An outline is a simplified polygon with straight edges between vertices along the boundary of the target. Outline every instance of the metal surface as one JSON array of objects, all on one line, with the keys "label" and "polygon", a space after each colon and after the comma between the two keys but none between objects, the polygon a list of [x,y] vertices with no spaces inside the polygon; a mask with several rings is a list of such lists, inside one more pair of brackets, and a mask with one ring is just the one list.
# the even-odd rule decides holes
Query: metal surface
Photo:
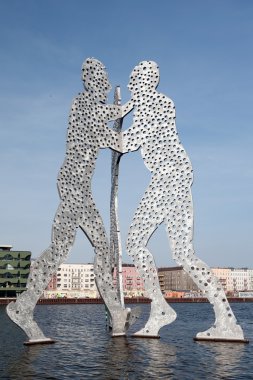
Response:
[{"label": "metal surface", "polygon": [[129,323],[130,309],[122,307],[116,290],[113,285],[110,261],[110,250],[102,219],[92,197],[91,186],[91,181],[99,149],[108,147],[120,151],[121,147],[120,134],[107,127],[108,121],[117,119],[122,117],[122,107],[115,105],[106,105],[107,95],[111,87],[103,64],[92,58],[85,60],[82,70],[85,91],[74,99],[69,119],[66,156],[58,177],[58,188],[61,201],[53,221],[51,244],[36,261],[30,274],[28,281],[27,290],[20,295],[15,303],[11,302],[7,308],[8,315],[15,323],[25,331],[29,338],[29,342],[40,343],[48,340],[33,319],[33,313],[36,303],[52,277],[56,272],[60,264],[64,262],[74,242],[77,230],[79,226],[87,236],[93,246],[96,253],[94,267],[96,282],[101,295],[109,311],[112,322],[112,335],[124,335]]},{"label": "metal surface", "polygon": [[166,302],[160,290],[157,272],[153,256],[147,248],[147,243],[159,224],[164,223],[168,236],[173,256],[178,265],[182,265],[184,269],[208,298],[214,309],[215,317],[215,324],[206,331],[197,334],[197,338],[214,339],[226,339],[240,340],[244,339],[241,327],[238,325],[221,285],[206,264],[195,256],[193,245],[193,209],[191,187],[193,178],[191,162],[178,137],[175,121],[175,108],[171,99],[156,91],[159,80],[159,70],[157,64],[151,61],[144,61],[135,67],[131,75],[128,87],[131,91],[134,108],[133,125],[123,133],[123,153],[136,150],[140,147],[142,156],[145,164],[153,177],[136,211],[130,229],[127,242],[127,249],[144,281],[147,295],[152,300],[150,316],[144,328],[137,332],[135,336],[157,336],[161,327],[174,321],[177,315]]},{"label": "metal surface", "polygon": [[[110,254],[112,273],[116,270],[116,286],[118,297],[120,301],[122,307],[124,307],[124,291],[123,287],[122,264],[122,246],[121,239],[119,218],[118,211],[118,192],[119,165],[122,154],[114,150],[112,152],[111,179],[111,188],[110,211]],[[141,306],[136,307],[132,308],[127,324],[126,329],[130,326],[134,324],[141,314]],[[123,118],[119,118],[114,122],[113,129],[118,133],[122,131]],[[118,85],[115,90],[114,97],[114,104],[121,105],[121,99],[120,88]],[[124,115],[129,112],[132,108],[132,103],[130,102],[125,105],[123,112]],[[109,325],[112,326],[111,321],[109,321]]]},{"label": "metal surface", "polygon": [[[117,283],[116,286],[119,300],[123,308],[124,306],[124,294],[123,290],[122,269],[122,247],[120,231],[120,226],[118,212],[118,189],[119,167],[120,159],[122,154],[118,152],[113,150],[112,153],[111,176],[111,188],[110,211],[110,254],[112,266],[112,272],[116,271],[116,279]],[[119,118],[114,122],[113,128],[117,133],[121,133],[123,119]],[[118,85],[115,90],[114,99],[114,104],[121,105],[120,87]]]}]

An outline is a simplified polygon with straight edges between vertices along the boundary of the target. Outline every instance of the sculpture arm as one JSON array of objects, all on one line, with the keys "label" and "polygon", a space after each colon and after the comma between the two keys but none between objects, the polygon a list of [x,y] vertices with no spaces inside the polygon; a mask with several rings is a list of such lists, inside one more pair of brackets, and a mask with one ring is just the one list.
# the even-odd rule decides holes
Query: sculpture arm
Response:
[{"label": "sculpture arm", "polygon": [[[105,126],[104,132],[104,136],[101,136],[101,140],[102,144],[101,147],[108,147],[119,152],[124,153],[130,151],[130,146],[132,142],[129,137],[127,131],[125,132],[125,136],[127,146],[125,148],[124,152],[123,151],[123,144],[122,140],[123,134],[115,131],[107,126]],[[134,105],[131,100],[126,103],[126,104],[122,106],[114,105],[106,105],[103,111],[103,115],[106,108],[108,115],[108,120],[106,121],[115,120],[121,118],[131,111]],[[131,150],[137,150],[139,146],[138,147]],[[127,143],[128,138],[130,143]]]},{"label": "sculpture arm", "polygon": [[122,117],[122,107],[118,105],[109,104],[105,106],[104,105],[103,114],[105,110],[108,112],[108,120],[106,121],[114,121]]},{"label": "sculpture arm", "polygon": [[122,118],[130,112],[133,108],[133,102],[130,100],[122,106],[118,105],[108,105],[106,106],[109,112],[109,121],[115,120],[121,118]]},{"label": "sculpture arm", "polygon": [[122,108],[122,113],[121,117],[123,117],[127,115],[133,108],[133,104],[132,100],[129,100],[128,102],[121,106]]}]

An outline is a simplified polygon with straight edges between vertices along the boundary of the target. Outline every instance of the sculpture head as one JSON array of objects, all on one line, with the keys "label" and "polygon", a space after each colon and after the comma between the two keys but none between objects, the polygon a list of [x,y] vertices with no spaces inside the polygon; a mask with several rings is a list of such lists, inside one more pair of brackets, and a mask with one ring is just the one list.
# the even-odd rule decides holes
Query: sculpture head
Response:
[{"label": "sculpture head", "polygon": [[107,95],[111,89],[111,87],[105,67],[101,62],[94,58],[87,58],[82,66],[82,79],[84,82],[85,89],[89,92],[94,94],[94,97],[98,100],[104,103],[107,99]]},{"label": "sculpture head", "polygon": [[134,68],[130,76],[130,78],[129,83],[127,87],[131,92],[134,97],[138,91],[139,92],[143,94],[143,92],[147,91],[154,91],[158,85],[159,81],[159,68],[157,64],[153,61],[142,61]]}]

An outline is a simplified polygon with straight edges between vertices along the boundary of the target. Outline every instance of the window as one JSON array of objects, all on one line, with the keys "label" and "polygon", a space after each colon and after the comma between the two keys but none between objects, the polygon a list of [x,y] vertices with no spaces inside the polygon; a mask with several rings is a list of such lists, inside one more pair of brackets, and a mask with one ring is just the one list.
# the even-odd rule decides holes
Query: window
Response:
[{"label": "window", "polygon": [[7,271],[8,270],[14,270],[14,267],[12,265],[8,264],[6,266]]},{"label": "window", "polygon": [[2,258],[5,260],[13,260],[13,257],[9,254],[6,255]]}]

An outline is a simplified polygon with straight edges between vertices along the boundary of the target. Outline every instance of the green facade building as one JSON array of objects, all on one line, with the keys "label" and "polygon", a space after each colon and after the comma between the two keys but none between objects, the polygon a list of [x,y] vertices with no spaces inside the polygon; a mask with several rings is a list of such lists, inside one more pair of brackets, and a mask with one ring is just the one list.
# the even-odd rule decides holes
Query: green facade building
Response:
[{"label": "green facade building", "polygon": [[11,251],[12,245],[0,245],[0,297],[16,297],[26,289],[27,280],[29,275],[31,262],[31,251]]}]

